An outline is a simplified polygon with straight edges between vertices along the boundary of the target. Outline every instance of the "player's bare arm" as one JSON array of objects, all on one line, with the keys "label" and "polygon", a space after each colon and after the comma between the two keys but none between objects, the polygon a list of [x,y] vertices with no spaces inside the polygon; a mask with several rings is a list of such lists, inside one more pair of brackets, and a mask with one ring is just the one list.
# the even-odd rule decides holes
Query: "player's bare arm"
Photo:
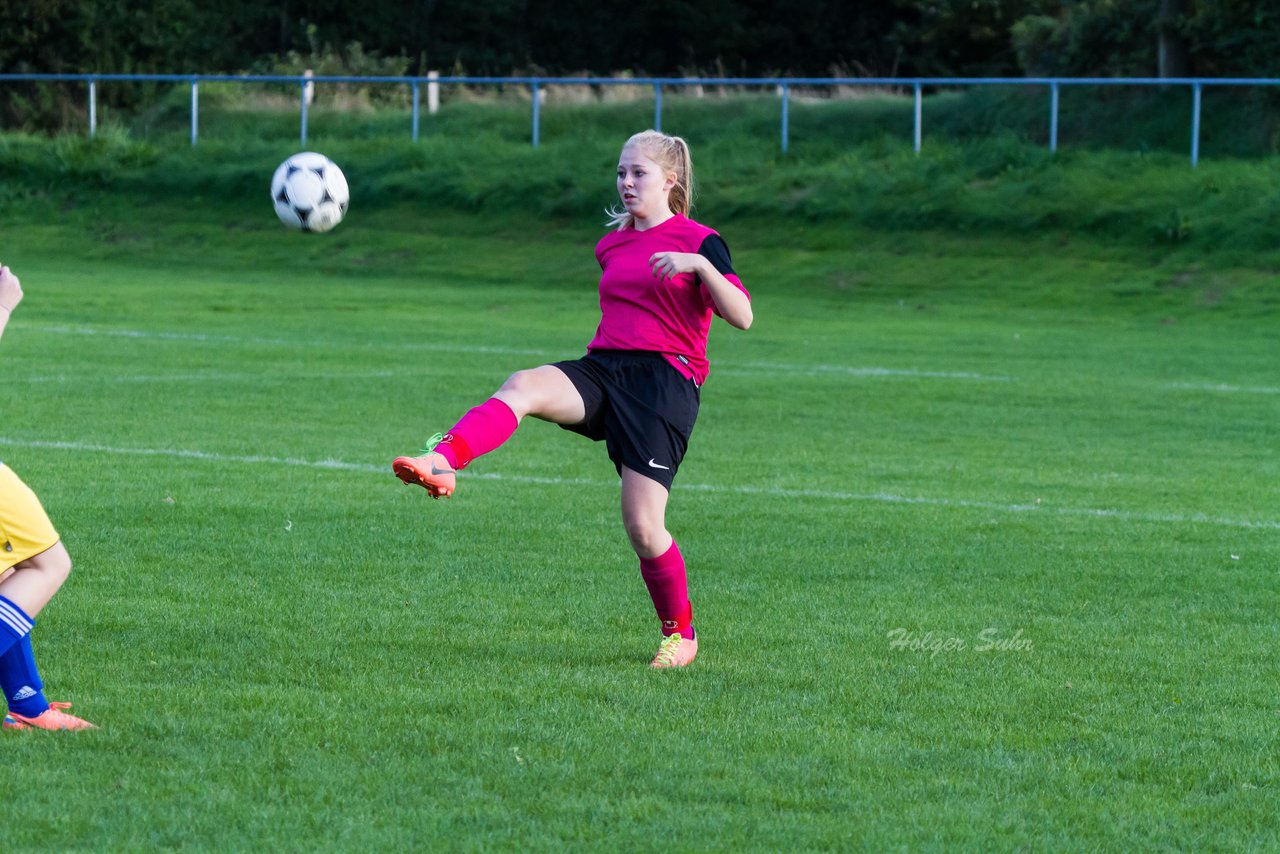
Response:
[{"label": "player's bare arm", "polygon": [[705,256],[695,253],[667,252],[655,253],[649,260],[655,276],[661,278],[671,278],[680,273],[695,273],[707,287],[721,316],[733,326],[745,330],[752,326],[753,316],[750,299],[713,266]]},{"label": "player's bare arm", "polygon": [[13,274],[7,266],[0,265],[0,335],[2,335],[13,310],[23,298],[23,292],[21,288],[19,279]]}]

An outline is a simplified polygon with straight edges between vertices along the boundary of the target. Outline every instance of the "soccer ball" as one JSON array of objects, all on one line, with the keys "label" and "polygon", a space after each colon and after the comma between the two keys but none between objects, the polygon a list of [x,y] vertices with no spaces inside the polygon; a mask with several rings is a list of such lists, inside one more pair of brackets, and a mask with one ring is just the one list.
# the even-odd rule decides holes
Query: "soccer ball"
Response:
[{"label": "soccer ball", "polygon": [[291,156],[278,167],[274,174],[271,185],[271,193],[276,213],[281,221],[288,226],[310,232],[328,232],[344,218],[349,202],[349,188],[344,175],[337,165],[324,155],[313,152],[303,152]]}]

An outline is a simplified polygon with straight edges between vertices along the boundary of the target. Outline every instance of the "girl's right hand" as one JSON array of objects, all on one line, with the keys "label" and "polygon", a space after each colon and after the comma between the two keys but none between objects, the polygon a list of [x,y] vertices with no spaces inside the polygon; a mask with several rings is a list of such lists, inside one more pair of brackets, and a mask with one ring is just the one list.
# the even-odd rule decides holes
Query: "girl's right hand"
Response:
[{"label": "girl's right hand", "polygon": [[10,270],[7,266],[0,266],[0,309],[12,311],[22,299],[24,295],[19,280]]}]

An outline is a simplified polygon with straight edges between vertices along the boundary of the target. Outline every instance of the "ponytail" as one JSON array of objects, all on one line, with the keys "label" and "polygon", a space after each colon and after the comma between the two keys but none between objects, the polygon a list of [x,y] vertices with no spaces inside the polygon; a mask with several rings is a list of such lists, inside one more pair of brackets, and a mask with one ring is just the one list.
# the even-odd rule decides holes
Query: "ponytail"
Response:
[{"label": "ponytail", "polygon": [[687,217],[692,209],[693,195],[693,170],[690,150],[686,140],[680,137],[669,137],[673,144],[676,162],[676,169],[677,181],[671,192],[669,199],[670,206],[673,212]]}]

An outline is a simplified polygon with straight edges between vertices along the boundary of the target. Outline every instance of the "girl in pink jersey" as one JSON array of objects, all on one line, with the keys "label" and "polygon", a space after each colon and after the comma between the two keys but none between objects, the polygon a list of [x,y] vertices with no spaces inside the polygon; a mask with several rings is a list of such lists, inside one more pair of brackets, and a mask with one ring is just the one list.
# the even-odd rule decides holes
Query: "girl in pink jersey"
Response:
[{"label": "girl in pink jersey", "polygon": [[516,372],[487,401],[467,412],[448,433],[434,437],[420,456],[402,456],[393,461],[393,472],[407,484],[421,484],[433,498],[450,497],[456,488],[456,472],[507,441],[525,415],[550,421],[597,441],[603,440],[621,479],[622,519],[662,626],[663,639],[652,667],[683,667],[698,653],[683,558],[664,521],[668,495],[696,420],[701,386],[708,374],[707,337],[713,314],[745,331],[753,321],[750,297],[732,269],[727,245],[714,230],[689,219],[693,182],[690,152],[685,140],[650,130],[632,136],[623,147],[617,169],[617,187],[623,208],[612,212],[614,230],[600,240],[595,252],[602,269],[600,288],[601,320],[584,357]]}]

